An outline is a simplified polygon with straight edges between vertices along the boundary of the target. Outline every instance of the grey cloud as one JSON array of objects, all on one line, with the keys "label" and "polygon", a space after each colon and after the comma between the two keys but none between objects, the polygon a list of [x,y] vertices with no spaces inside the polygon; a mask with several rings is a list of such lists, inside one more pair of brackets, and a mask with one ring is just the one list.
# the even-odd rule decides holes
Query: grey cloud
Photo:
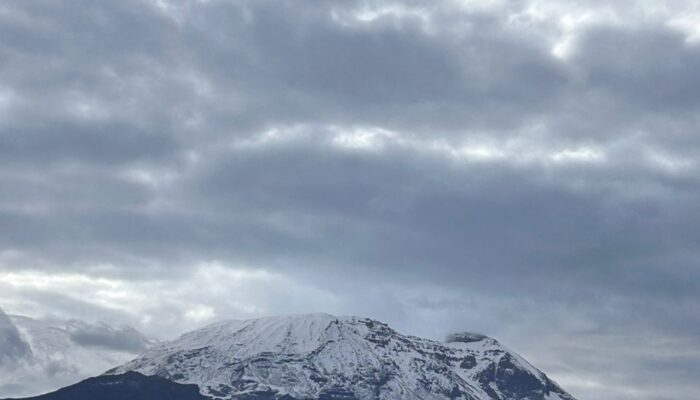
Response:
[{"label": "grey cloud", "polygon": [[18,128],[8,128],[7,134],[3,136],[0,146],[3,164],[21,164],[31,157],[35,163],[40,163],[46,168],[79,160],[81,163],[111,165],[147,159],[155,159],[166,156],[177,148],[170,137],[152,135],[131,125],[110,123],[105,124],[65,123],[58,121],[49,121],[38,126]]},{"label": "grey cloud", "polygon": [[[201,50],[197,59],[199,70],[223,83],[234,96],[243,93],[248,104],[240,118],[244,120],[257,117],[264,124],[273,113],[278,122],[291,123],[308,120],[319,122],[381,124],[385,126],[421,128],[426,131],[464,129],[464,125],[512,127],[534,110],[541,110],[556,97],[558,87],[563,83],[563,70],[541,48],[505,32],[497,19],[487,15],[459,16],[468,19],[469,28],[462,39],[441,31],[429,34],[415,24],[376,23],[370,27],[342,26],[332,20],[332,10],[348,8],[342,1],[326,7],[310,9],[286,2],[263,2],[234,7],[226,3],[217,3],[197,10],[184,24],[192,48]],[[494,108],[509,111],[493,119]]]},{"label": "grey cloud", "polygon": [[558,119],[551,119],[553,132],[573,135],[593,141],[613,143],[626,140],[644,143],[696,160],[697,156],[697,144],[693,136],[687,134],[697,123],[698,99],[694,90],[699,84],[694,73],[700,53],[696,45],[687,43],[683,35],[666,27],[652,26],[633,30],[602,27],[588,31],[578,41],[575,52],[571,57],[571,64],[575,78],[572,91],[558,112]]},{"label": "grey cloud", "polygon": [[109,349],[134,353],[139,353],[147,348],[151,342],[139,332],[130,327],[124,327],[117,329],[103,323],[95,324],[88,324],[81,321],[73,320],[68,322],[67,329],[73,341],[82,346],[90,347],[95,346]]},{"label": "grey cloud", "polygon": [[21,337],[18,330],[4,312],[2,308],[0,308],[0,367],[11,367],[21,360],[25,357],[31,355],[31,350],[26,342]]},{"label": "grey cloud", "polygon": [[623,99],[619,104],[642,109],[656,113],[682,114],[698,107],[700,98],[695,90],[699,83],[697,75],[693,73],[700,59],[700,49],[693,45],[687,43],[682,33],[660,26],[641,29],[616,29],[608,27],[602,27],[588,31],[580,40],[573,58],[574,65],[583,73],[589,90],[601,90]]}]

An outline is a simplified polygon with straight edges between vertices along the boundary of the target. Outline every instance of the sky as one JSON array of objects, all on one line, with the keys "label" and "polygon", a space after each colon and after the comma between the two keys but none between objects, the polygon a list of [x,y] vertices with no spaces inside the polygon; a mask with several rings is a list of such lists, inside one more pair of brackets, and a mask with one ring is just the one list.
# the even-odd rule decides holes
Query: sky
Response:
[{"label": "sky", "polygon": [[687,400],[697,397],[700,356],[700,7],[696,1],[631,0],[622,2],[547,0],[322,1],[124,0],[108,2],[11,0],[0,3],[0,305],[7,313],[46,318],[73,318],[133,326],[151,337],[166,339],[216,320],[311,312],[360,315],[380,319],[401,332],[439,339],[454,331],[479,331],[497,338],[539,367],[580,400]]}]

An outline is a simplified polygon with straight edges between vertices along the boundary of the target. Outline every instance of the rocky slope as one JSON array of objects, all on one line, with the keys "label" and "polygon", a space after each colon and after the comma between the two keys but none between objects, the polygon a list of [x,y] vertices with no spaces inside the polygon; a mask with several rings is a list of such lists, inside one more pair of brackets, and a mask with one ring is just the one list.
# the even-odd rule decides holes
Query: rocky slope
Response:
[{"label": "rocky slope", "polygon": [[517,354],[507,349],[494,339],[478,334],[463,333],[451,335],[444,343],[400,334],[381,322],[359,317],[339,317],[323,314],[305,315],[222,322],[188,333],[173,341],[157,345],[134,360],[110,371],[113,375],[134,371],[149,375],[157,375],[179,383],[196,384],[204,395],[224,399],[373,399],[435,400],[448,399],[479,400],[574,400],[571,396]]},{"label": "rocky slope", "polygon": [[157,376],[147,376],[134,372],[129,372],[125,374],[101,376],[87,379],[78,383],[47,394],[24,399],[25,400],[208,400],[205,396],[201,395],[196,385],[187,385],[179,384]]}]

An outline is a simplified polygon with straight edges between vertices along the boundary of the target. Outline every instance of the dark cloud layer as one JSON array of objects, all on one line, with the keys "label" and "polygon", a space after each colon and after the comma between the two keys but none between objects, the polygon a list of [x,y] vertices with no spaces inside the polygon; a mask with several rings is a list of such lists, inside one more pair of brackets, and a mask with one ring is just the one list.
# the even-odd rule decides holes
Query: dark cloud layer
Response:
[{"label": "dark cloud layer", "polygon": [[111,327],[103,323],[99,324],[90,324],[80,321],[69,321],[67,328],[71,338],[74,342],[81,346],[92,347],[99,347],[112,350],[137,353],[146,349],[150,343],[142,334],[132,328],[124,327],[117,329]]},{"label": "dark cloud layer", "polygon": [[[118,318],[161,336],[214,319],[317,309],[376,316],[412,333],[440,336],[453,329],[483,330],[510,342],[583,399],[690,399],[696,390],[693,375],[700,371],[699,336],[699,242],[698,137],[700,49],[693,23],[699,14],[683,2],[670,2],[661,10],[642,0],[618,7],[597,2],[373,2],[199,1],[39,2],[25,0],[4,2],[0,8],[0,268],[5,283],[3,300],[13,312]],[[111,343],[101,332],[97,345],[130,346],[134,343]],[[89,331],[76,337],[92,344],[95,335]]]}]

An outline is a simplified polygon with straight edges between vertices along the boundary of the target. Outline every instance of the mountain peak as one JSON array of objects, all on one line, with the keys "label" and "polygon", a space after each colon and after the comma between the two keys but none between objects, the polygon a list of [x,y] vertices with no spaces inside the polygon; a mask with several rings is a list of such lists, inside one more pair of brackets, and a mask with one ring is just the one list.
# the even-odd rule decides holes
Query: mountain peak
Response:
[{"label": "mountain peak", "polygon": [[515,399],[544,400],[574,400],[571,396],[516,354],[507,350],[496,341],[480,334],[464,333],[450,335],[446,343],[401,334],[380,321],[359,317],[337,317],[327,314],[302,314],[220,322],[186,334],[175,340],[157,345],[136,359],[109,372],[115,374],[134,371],[147,375],[156,375],[181,383],[198,385],[202,394],[223,399],[273,399],[419,400],[492,400]]},{"label": "mountain peak", "polygon": [[305,326],[309,327],[314,326],[324,326],[334,321],[338,320],[338,317],[325,313],[309,313],[305,314],[278,315],[247,319],[234,319],[217,322],[204,327],[204,329],[221,327],[220,328],[226,327],[230,329],[241,329],[245,327],[256,327],[259,329],[273,329],[283,327],[297,326],[298,327]]}]

